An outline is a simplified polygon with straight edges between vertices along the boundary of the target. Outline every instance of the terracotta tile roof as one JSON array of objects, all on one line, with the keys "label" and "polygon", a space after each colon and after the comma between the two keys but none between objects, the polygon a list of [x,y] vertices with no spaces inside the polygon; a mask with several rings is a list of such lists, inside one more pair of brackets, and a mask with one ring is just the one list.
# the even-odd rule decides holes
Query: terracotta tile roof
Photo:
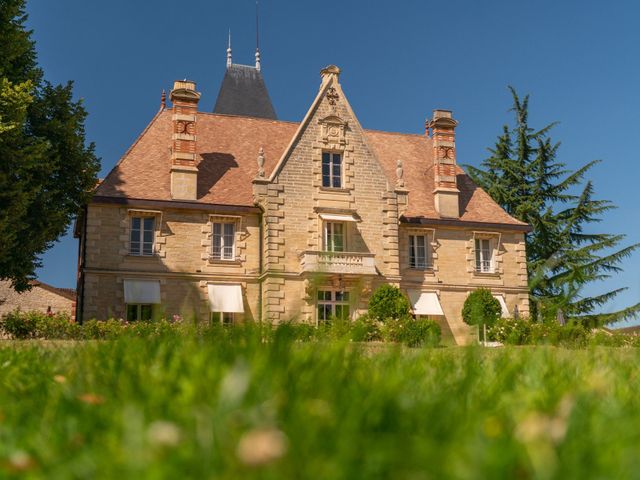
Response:
[{"label": "terracotta tile roof", "polygon": [[[441,219],[435,208],[433,191],[435,182],[433,168],[432,151],[432,140],[425,135],[392,133],[379,131],[365,130],[369,142],[383,166],[388,178],[395,182],[396,174],[396,164],[399,159],[403,161],[405,186],[409,191],[409,203],[405,216],[414,220],[425,219]],[[457,181],[460,192],[460,220],[468,222],[507,224],[526,226],[526,224],[515,219],[508,214],[485,192],[474,183],[458,165],[457,170]]]},{"label": "terracotta tile roof", "polygon": [[[208,204],[246,206],[253,206],[252,181],[257,172],[257,157],[260,147],[264,148],[266,174],[271,173],[297,129],[299,123],[238,116],[198,112],[198,202]],[[170,150],[172,127],[171,123],[172,109],[167,109],[157,114],[146,129],[96,189],[96,196],[153,200],[170,200]],[[431,139],[425,135],[393,133],[365,130],[368,141],[382,165],[391,184],[395,184],[397,159],[403,160],[405,185],[409,192],[409,206],[405,216],[414,221],[441,220],[434,207]],[[458,168],[458,181],[462,214],[460,220],[467,222],[492,223],[524,226],[525,224],[512,218]]]},{"label": "terracotta tile roof", "polygon": [[76,295],[76,290],[69,288],[63,288],[55,287],[45,283],[38,280],[33,280],[28,283],[33,287],[39,287],[61,296],[70,300],[75,301]]}]

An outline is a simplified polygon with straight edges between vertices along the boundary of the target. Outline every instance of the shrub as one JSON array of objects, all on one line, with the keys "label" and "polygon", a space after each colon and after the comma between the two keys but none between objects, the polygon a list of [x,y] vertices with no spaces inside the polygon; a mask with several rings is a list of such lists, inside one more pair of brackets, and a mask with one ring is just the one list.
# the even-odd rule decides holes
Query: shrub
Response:
[{"label": "shrub", "polygon": [[354,321],[351,326],[351,340],[357,342],[377,341],[382,340],[382,334],[381,330],[382,322],[376,320],[367,314],[363,314]]},{"label": "shrub", "polygon": [[[590,343],[595,344],[609,345],[613,343],[604,332],[593,334],[586,328],[579,324],[569,324],[562,326],[555,322],[536,323],[525,320],[515,320],[499,319],[488,331],[488,338],[505,344],[520,345],[550,345],[570,347],[583,347]],[[599,340],[593,340],[597,334]],[[593,343],[598,341],[602,343]]]},{"label": "shrub", "polygon": [[18,309],[13,312],[4,315],[0,321],[0,331],[4,334],[16,339],[33,339],[37,338],[60,339],[73,339],[80,338],[81,334],[79,325],[71,321],[70,317],[66,313],[62,313],[51,315],[37,311],[22,312]]},{"label": "shrub", "polygon": [[497,341],[505,344],[518,345],[523,345],[529,343],[530,339],[530,322],[522,319],[500,319],[487,330],[487,336],[489,340]]},{"label": "shrub", "polygon": [[397,319],[390,319],[386,321],[382,327],[382,335],[384,340],[403,344],[411,347],[428,346],[437,346],[440,341],[441,331],[439,325],[435,322],[431,320],[415,320],[408,316]]},{"label": "shrub", "polygon": [[300,323],[292,321],[289,321],[278,324],[274,330],[273,335],[282,338],[286,337],[298,341],[310,341],[316,334],[316,329],[314,325],[304,323]]},{"label": "shrub", "polygon": [[21,312],[19,309],[3,316],[0,326],[2,333],[16,339],[25,339],[36,338],[37,324],[37,312]]},{"label": "shrub", "polygon": [[316,329],[317,338],[329,340],[335,340],[349,338],[351,330],[352,324],[349,319],[343,319],[333,316],[326,322],[321,322]]},{"label": "shrub", "polygon": [[471,293],[465,301],[462,312],[463,320],[469,325],[477,325],[482,329],[483,324],[490,328],[501,317],[501,306],[497,299],[494,298],[490,290],[481,288]]},{"label": "shrub", "polygon": [[409,315],[411,310],[411,306],[408,299],[402,293],[399,288],[388,284],[383,284],[375,291],[370,300],[368,306],[368,312],[371,317],[379,321],[386,321],[389,319],[398,319]]}]

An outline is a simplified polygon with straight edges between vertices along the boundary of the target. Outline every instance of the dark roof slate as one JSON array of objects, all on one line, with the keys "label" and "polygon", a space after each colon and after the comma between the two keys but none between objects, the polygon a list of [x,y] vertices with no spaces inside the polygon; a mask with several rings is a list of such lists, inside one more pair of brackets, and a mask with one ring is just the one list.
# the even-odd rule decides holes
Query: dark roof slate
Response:
[{"label": "dark roof slate", "polygon": [[245,116],[278,120],[267,90],[264,80],[260,71],[254,67],[242,65],[233,64],[227,68],[219,91],[213,113]]}]

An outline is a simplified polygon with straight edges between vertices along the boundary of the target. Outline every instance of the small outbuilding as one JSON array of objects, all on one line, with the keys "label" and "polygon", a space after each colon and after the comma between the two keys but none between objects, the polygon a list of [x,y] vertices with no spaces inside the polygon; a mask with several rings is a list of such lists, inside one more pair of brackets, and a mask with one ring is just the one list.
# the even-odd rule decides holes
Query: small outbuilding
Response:
[{"label": "small outbuilding", "polygon": [[75,317],[75,305],[76,293],[74,289],[62,288],[57,288],[42,282],[35,280],[31,282],[31,289],[21,293],[16,292],[9,281],[0,281],[0,316],[13,311],[18,308],[23,311],[36,311],[56,313],[68,313],[72,318]]}]

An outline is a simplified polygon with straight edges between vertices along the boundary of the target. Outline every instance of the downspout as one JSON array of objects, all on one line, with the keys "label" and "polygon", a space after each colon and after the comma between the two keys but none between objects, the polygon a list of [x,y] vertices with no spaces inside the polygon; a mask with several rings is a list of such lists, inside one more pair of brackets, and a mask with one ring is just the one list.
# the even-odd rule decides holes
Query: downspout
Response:
[{"label": "downspout", "polygon": [[86,247],[87,225],[88,208],[85,204],[83,212],[83,216],[82,235],[78,246],[79,250],[78,255],[79,259],[78,272],[78,280],[76,298],[76,322],[82,325],[83,321],[84,294],[85,290],[85,276],[84,271],[86,259]]},{"label": "downspout", "polygon": [[262,209],[258,215],[259,219],[259,280],[258,303],[258,322],[262,324],[262,315],[263,293],[263,281],[262,277],[263,269],[263,249],[264,241],[263,236],[264,232],[263,221],[263,214]]}]

